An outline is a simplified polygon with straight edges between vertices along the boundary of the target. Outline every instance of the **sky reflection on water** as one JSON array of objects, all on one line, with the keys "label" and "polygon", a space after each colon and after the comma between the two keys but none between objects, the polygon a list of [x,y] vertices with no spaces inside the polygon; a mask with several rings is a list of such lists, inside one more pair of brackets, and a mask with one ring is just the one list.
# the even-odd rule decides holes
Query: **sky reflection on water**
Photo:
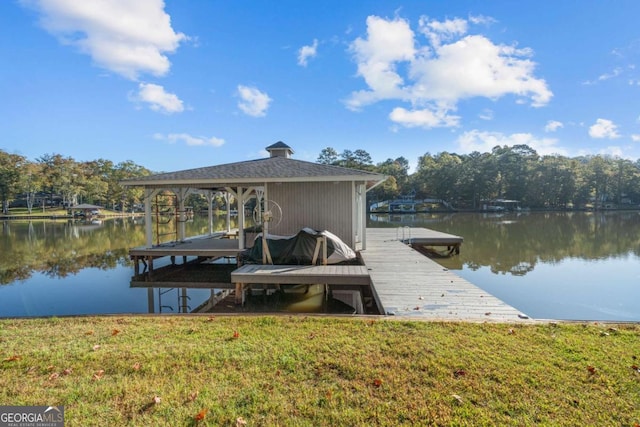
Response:
[{"label": "sky reflection on water", "polygon": [[474,271],[466,268],[455,273],[520,310],[533,318],[542,319],[639,321],[640,321],[640,285],[640,258],[632,256],[622,259],[611,259],[592,261],[569,258],[557,263],[543,263],[536,265],[534,270],[523,276],[494,274],[487,266]]}]

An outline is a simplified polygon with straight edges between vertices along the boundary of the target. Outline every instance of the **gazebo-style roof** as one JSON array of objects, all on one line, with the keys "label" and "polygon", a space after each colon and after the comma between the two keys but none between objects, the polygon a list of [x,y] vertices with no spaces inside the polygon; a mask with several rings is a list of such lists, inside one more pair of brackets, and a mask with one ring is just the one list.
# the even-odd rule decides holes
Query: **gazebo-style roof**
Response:
[{"label": "gazebo-style roof", "polygon": [[201,188],[215,188],[245,184],[261,184],[267,182],[274,182],[363,181],[373,184],[385,180],[385,176],[377,173],[305,161],[285,157],[275,156],[267,158],[205,167],[152,175],[123,181],[124,185],[153,187],[172,186],[187,186]]},{"label": "gazebo-style roof", "polygon": [[[216,192],[224,193],[228,204],[232,196],[235,200],[238,212],[244,212],[245,203],[254,196],[262,206],[279,202],[279,208],[288,214],[287,221],[280,223],[280,229],[287,233],[299,230],[301,222],[304,227],[311,226],[321,229],[332,229],[346,242],[354,247],[363,241],[365,232],[366,192],[383,182],[387,177],[383,174],[331,165],[315,163],[291,158],[293,149],[280,141],[265,148],[271,155],[267,158],[231,163],[158,174],[120,181],[123,185],[144,187],[147,246],[151,246],[152,198],[165,189],[176,194],[177,212],[184,212],[184,201],[191,191],[201,192],[209,202],[210,230],[212,234],[212,203]],[[244,246],[244,215],[238,215],[238,223],[240,246]],[[184,240],[184,221],[179,219],[178,240]],[[227,228],[229,229],[229,209],[227,209]]]}]

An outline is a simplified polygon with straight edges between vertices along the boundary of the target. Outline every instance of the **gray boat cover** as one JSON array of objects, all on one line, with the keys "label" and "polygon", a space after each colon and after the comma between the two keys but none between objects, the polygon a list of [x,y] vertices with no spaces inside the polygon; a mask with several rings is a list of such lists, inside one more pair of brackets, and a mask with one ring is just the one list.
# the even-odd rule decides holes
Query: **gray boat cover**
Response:
[{"label": "gray boat cover", "polygon": [[[317,231],[310,228],[304,228],[296,234],[289,236],[283,236],[268,234],[266,239],[273,264],[286,265],[310,265],[313,259],[319,237],[326,237],[327,245],[327,264],[335,264],[352,261],[356,259],[356,253],[337,236],[328,231]],[[256,236],[253,247],[247,250],[243,255],[244,262],[251,263],[262,263],[263,258],[262,241],[262,232]],[[321,247],[317,259],[319,264],[322,259],[322,249]]]}]

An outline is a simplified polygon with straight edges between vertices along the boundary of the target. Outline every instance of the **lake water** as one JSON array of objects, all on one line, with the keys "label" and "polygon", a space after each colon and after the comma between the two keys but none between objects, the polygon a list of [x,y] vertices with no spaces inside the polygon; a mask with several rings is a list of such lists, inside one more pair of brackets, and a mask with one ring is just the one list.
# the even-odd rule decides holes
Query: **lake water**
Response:
[{"label": "lake water", "polygon": [[[368,227],[420,226],[462,236],[464,241],[460,255],[438,261],[457,274],[534,318],[584,320],[640,321],[640,211],[620,212],[525,213],[497,215],[457,213],[453,214],[371,215]],[[3,221],[0,238],[0,317],[12,317],[87,314],[158,313],[190,312],[212,296],[210,290],[147,290],[128,286],[134,271],[127,255],[129,247],[144,245],[144,221],[140,218],[123,218],[94,223],[59,221]],[[204,234],[208,231],[207,219],[197,217],[187,224],[188,235]],[[218,230],[224,227],[224,217],[219,217],[215,225]]]}]

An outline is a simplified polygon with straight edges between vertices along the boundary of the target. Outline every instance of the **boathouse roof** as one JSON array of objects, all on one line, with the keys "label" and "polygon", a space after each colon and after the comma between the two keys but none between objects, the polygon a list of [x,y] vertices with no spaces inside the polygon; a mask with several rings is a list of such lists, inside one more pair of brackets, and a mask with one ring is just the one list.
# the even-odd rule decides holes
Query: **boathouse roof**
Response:
[{"label": "boathouse roof", "polygon": [[386,180],[386,175],[360,170],[293,159],[288,156],[294,151],[281,141],[269,147],[272,157],[259,159],[158,174],[125,180],[121,183],[128,186],[173,186],[180,185],[204,188],[211,188],[242,184],[254,184],[272,182],[364,181],[373,184]]}]

